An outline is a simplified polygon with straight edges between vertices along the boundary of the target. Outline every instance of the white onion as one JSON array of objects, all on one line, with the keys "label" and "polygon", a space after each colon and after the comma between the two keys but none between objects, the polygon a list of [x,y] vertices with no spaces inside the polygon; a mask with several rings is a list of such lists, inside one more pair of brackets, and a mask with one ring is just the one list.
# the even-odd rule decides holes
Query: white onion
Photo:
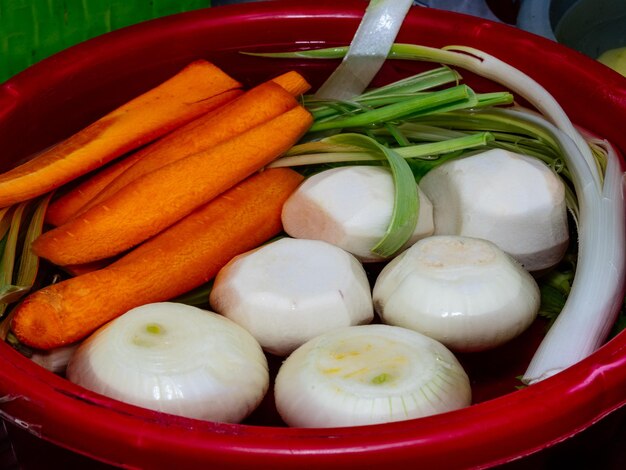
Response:
[{"label": "white onion", "polygon": [[135,308],[101,328],[80,345],[68,365],[67,376],[69,380],[93,391],[124,402],[167,413],[193,418],[223,422],[239,422],[258,406],[270,385],[267,361],[259,345],[249,333],[233,322],[217,314],[182,304],[164,302],[146,305]]},{"label": "white onion", "polygon": [[435,235],[459,235],[490,240],[515,258],[529,271],[541,271],[555,266],[562,258],[567,248],[569,239],[564,185],[561,179],[542,162],[537,159],[499,149],[493,149],[464,158],[447,162],[434,169],[422,178],[420,185],[432,202],[434,210]]},{"label": "white onion", "polygon": [[31,357],[31,360],[39,365],[52,372],[61,375],[65,374],[68,364],[79,344],[75,343],[70,345],[60,347],[47,351],[35,351]]},{"label": "white onion", "polygon": [[471,401],[471,391],[468,377],[453,354],[437,341],[407,329],[386,325],[376,324],[350,327],[332,331],[311,340],[292,353],[281,366],[277,375],[274,393],[278,412],[289,426],[310,427],[330,427],[363,425],[406,420],[445,412],[468,406]]},{"label": "white onion", "polygon": [[434,338],[454,351],[475,351],[488,349],[501,345],[523,332],[534,320],[538,312],[540,301],[539,289],[533,277],[494,244],[485,240],[452,236],[434,236],[419,241],[409,249],[390,262],[383,270],[376,281],[373,292],[374,305],[383,322],[412,329]]},{"label": "white onion", "polygon": [[368,323],[373,319],[373,309],[369,283],[362,265],[348,252],[323,241],[284,238],[234,258],[217,275],[210,296],[210,302],[213,309],[246,328],[259,342],[266,351],[278,355],[286,355],[311,338],[332,329],[352,325]]},{"label": "white onion", "polygon": [[[353,254],[362,262],[371,262],[380,261],[384,258],[370,251],[384,235],[391,220],[394,203],[394,186],[392,177],[389,169],[375,166],[348,166],[331,169],[315,174],[304,181],[285,203],[282,214],[282,221],[286,232],[293,237],[323,240],[340,247]],[[418,187],[419,201],[418,222],[411,237],[403,248],[410,246],[418,240],[433,233],[433,207],[428,198]]]}]

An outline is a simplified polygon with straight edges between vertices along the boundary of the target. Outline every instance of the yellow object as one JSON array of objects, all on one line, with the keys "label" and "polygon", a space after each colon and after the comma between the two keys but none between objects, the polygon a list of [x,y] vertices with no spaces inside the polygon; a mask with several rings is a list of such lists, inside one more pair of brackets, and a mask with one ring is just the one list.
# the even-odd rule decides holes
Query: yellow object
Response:
[{"label": "yellow object", "polygon": [[624,76],[626,76],[626,47],[622,47],[618,48],[612,49],[606,51],[599,56],[598,61],[611,68],[619,73]]}]

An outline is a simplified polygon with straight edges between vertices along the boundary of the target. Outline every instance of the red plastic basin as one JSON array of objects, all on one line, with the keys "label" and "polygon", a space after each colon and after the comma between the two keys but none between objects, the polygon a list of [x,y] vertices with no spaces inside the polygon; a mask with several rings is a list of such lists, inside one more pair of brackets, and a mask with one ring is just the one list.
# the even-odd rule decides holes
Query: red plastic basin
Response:
[{"label": "red plastic basin", "polygon": [[[306,466],[330,468],[418,465],[422,468],[463,468],[492,466],[541,450],[576,434],[626,404],[626,333],[620,334],[587,359],[548,380],[515,392],[514,376],[523,372],[542,324],[518,341],[497,355],[464,359],[474,377],[475,404],[465,409],[423,419],[365,427],[330,429],[289,429],[271,418],[271,404],[243,425],[202,422],[156,413],[111,400],[84,390],[38,367],[4,344],[0,344],[0,414],[5,419],[52,443],[115,465],[147,468],[189,468],[204,465],[234,468],[299,468]],[[148,22],[91,40],[35,65],[0,87],[0,136],[2,169],[74,132],[107,111],[166,78],[195,58],[207,58],[249,85],[296,67],[315,85],[320,84],[337,62],[259,59],[239,55],[240,50],[279,50],[348,44],[366,7],[366,1],[268,1],[203,10]],[[397,41],[436,46],[462,44],[480,48],[511,63],[541,82],[560,102],[576,123],[612,141],[624,153],[626,149],[626,80],[590,59],[559,45],[508,26],[438,10],[412,8]],[[422,65],[404,62],[387,63],[380,78],[389,79],[420,70]],[[480,89],[488,82],[465,73],[466,81]],[[487,372],[480,372],[480,362],[488,363]]]}]

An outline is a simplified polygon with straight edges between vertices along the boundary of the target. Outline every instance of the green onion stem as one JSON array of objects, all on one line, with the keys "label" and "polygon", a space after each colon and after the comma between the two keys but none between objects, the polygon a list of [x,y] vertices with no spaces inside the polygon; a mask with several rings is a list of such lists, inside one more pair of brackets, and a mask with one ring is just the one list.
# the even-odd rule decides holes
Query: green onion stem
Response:
[{"label": "green onion stem", "polygon": [[[268,167],[291,167],[320,164],[347,162],[361,162],[386,160],[385,156],[379,152],[357,147],[353,145],[346,145],[343,150],[331,137],[320,143],[328,142],[329,151],[324,153],[322,145],[313,146],[311,153],[300,153],[296,155],[282,157],[271,163]],[[396,154],[405,159],[414,159],[418,158],[435,159],[437,155],[482,147],[493,141],[493,136],[488,133],[478,133],[444,141],[413,145],[393,149]]]},{"label": "green onion stem", "polygon": [[325,130],[367,126],[372,124],[400,119],[404,117],[436,111],[447,105],[454,104],[456,108],[463,107],[470,107],[475,104],[476,96],[470,88],[465,85],[459,85],[448,89],[417,96],[413,98],[368,111],[361,114],[333,119],[327,121],[323,120],[314,123],[309,132],[316,132]]},{"label": "green onion stem", "polygon": [[394,182],[394,202],[391,221],[384,235],[370,251],[383,257],[389,257],[397,253],[406,243],[410,238],[417,224],[420,202],[413,174],[406,161],[393,150],[378,146],[387,158]]},{"label": "green onion stem", "polygon": [[383,96],[391,94],[401,94],[414,93],[428,90],[451,83],[458,83],[461,77],[456,71],[447,67],[438,67],[394,82],[380,87],[365,91],[357,99],[358,101],[378,96]]}]

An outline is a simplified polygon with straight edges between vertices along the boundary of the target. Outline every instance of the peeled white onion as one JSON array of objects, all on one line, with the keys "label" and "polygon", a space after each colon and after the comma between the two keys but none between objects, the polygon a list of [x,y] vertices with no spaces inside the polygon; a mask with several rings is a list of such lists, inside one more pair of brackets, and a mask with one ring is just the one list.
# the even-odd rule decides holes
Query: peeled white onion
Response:
[{"label": "peeled white onion", "polygon": [[471,389],[467,375],[453,354],[440,343],[417,332],[388,325],[373,324],[343,328],[326,333],[309,341],[292,353],[281,366],[276,378],[274,394],[278,412],[290,427],[335,427],[364,425],[405,420],[446,412],[468,406],[471,401]]},{"label": "peeled white onion", "polygon": [[515,258],[529,271],[541,271],[554,266],[561,260],[568,246],[569,237],[564,185],[561,179],[542,162],[535,158],[499,149],[493,149],[464,158],[449,161],[432,170],[421,179],[420,186],[433,203],[435,235],[459,235],[490,240]]},{"label": "peeled white onion", "polygon": [[276,355],[286,355],[311,338],[332,329],[346,326],[369,323],[374,315],[369,282],[362,266],[354,256],[339,248],[324,241],[283,238],[236,257],[217,274],[210,296],[210,304],[214,310],[241,325],[254,336],[265,350]]},{"label": "peeled white onion", "polygon": [[390,262],[381,272],[374,285],[373,297],[375,308],[384,323],[410,328],[436,339],[454,351],[478,351],[496,347],[512,339],[527,329],[536,317],[540,303],[539,287],[533,277],[508,255],[489,241],[467,237],[449,236],[434,236],[419,241],[409,249]]},{"label": "peeled white onion", "polygon": [[[389,169],[375,166],[346,166],[324,171],[307,178],[283,205],[282,220],[285,231],[292,237],[323,240],[340,247],[353,254],[362,262],[373,262],[385,259],[370,251],[384,235],[391,220],[394,204],[394,183]],[[433,208],[428,198],[418,187],[420,206],[417,225],[411,237],[404,246],[405,249],[419,239],[433,234]]]},{"label": "peeled white onion", "polygon": [[70,381],[103,395],[134,405],[180,416],[222,422],[239,422],[257,407],[269,387],[269,377],[267,361],[258,343],[248,332],[233,322],[217,314],[182,304],[164,302],[145,305],[135,308],[101,328],[80,345],[68,365],[67,376]]}]

